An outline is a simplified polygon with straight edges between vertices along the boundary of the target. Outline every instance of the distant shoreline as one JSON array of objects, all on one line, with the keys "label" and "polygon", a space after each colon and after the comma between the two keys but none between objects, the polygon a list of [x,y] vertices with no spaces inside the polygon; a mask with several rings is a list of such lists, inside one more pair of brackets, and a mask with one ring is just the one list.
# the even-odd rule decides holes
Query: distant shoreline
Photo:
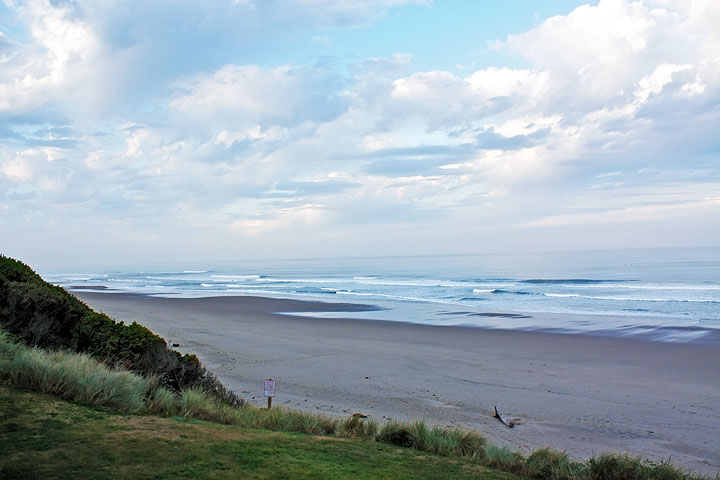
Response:
[{"label": "distant shoreline", "polygon": [[79,291],[142,293],[153,295],[194,298],[212,296],[254,296],[322,302],[368,303],[381,308],[361,312],[318,312],[317,316],[488,328],[538,330],[562,333],[586,333],[597,336],[625,336],[659,341],[682,342],[720,342],[720,284],[717,280],[720,250],[701,253],[688,249],[671,252],[642,249],[638,251],[597,252],[590,255],[573,253],[537,254],[521,252],[511,255],[469,255],[454,257],[408,257],[348,259],[321,259],[310,261],[256,261],[179,264],[162,266],[147,265],[139,269],[121,267],[93,272],[47,273],[43,277],[52,283]]},{"label": "distant shoreline", "polygon": [[[720,471],[720,408],[716,401],[720,396],[720,343],[681,343],[641,341],[625,338],[476,328],[277,314],[281,311],[310,312],[326,309],[373,308],[356,304],[337,304],[257,297],[168,298],[124,293],[94,293],[78,291],[76,295],[91,306],[127,323],[137,321],[179,346],[180,351],[196,353],[221,380],[252,403],[263,404],[262,379],[275,378],[279,382],[276,404],[304,410],[341,415],[358,411],[379,419],[423,419],[431,423],[479,430],[498,443],[530,451],[548,445],[579,458],[610,451],[627,452],[657,460],[670,458],[682,467],[712,475]],[[508,429],[492,418],[493,405],[520,424],[514,429]]]},{"label": "distant shoreline", "polygon": [[[638,317],[626,317],[620,315],[503,311],[463,311],[463,307],[459,306],[452,311],[441,315],[453,314],[457,317],[500,319],[518,319],[535,318],[548,326],[554,322],[543,322],[542,319],[572,319],[581,323],[586,322],[600,324],[604,318],[611,318],[620,320],[627,318],[627,324],[619,328],[591,329],[587,330],[546,326],[542,327],[499,327],[491,325],[485,326],[470,323],[466,324],[460,322],[446,325],[450,328],[467,328],[485,330],[504,330],[516,332],[530,332],[624,338],[630,338],[635,340],[720,345],[720,328],[693,326],[669,326],[638,323]],[[377,305],[365,303],[328,301],[298,298],[290,298],[249,295],[223,295],[192,297],[174,296],[167,294],[132,292],[115,289],[102,285],[72,285],[65,288],[75,295],[111,294],[132,297],[165,298],[182,301],[187,300],[209,301],[221,303],[234,300],[214,300],[209,299],[239,299],[245,308],[253,314],[332,318],[336,319],[423,325],[415,322],[373,318],[369,315],[363,316],[362,312],[381,312],[386,309]],[[445,326],[429,324],[428,326]]]}]

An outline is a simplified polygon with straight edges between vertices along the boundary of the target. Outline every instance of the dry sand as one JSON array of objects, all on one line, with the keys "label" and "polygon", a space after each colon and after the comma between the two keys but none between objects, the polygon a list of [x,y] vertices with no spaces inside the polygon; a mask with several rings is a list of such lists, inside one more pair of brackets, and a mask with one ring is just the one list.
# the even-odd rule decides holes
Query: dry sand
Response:
[{"label": "dry sand", "polygon": [[[225,384],[253,403],[264,405],[263,378],[276,378],[278,391],[274,404],[337,415],[361,412],[378,419],[423,419],[432,424],[449,425],[482,431],[491,441],[528,451],[549,445],[580,459],[606,452],[625,452],[658,460],[666,459],[693,471],[713,476],[720,472],[720,343],[699,344],[663,343],[633,339],[457,327],[437,327],[393,322],[315,318],[272,313],[284,311],[360,310],[364,307],[252,297],[220,297],[191,299],[151,297],[131,294],[76,292],[81,300],[119,320],[142,323],[171,342],[180,343],[179,351],[196,353]],[[511,430],[492,417],[493,405],[519,425]]]}]

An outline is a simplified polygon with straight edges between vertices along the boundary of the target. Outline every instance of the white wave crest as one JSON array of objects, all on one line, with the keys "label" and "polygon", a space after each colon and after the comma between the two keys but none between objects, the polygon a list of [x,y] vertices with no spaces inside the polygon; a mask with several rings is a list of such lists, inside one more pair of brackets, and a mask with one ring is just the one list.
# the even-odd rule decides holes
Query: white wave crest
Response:
[{"label": "white wave crest", "polygon": [[720,285],[704,285],[682,284],[635,284],[613,283],[607,284],[579,285],[567,285],[563,284],[562,286],[568,288],[597,289],[620,289],[643,290],[661,290],[696,291],[720,291]]},{"label": "white wave crest", "polygon": [[211,278],[226,279],[252,280],[258,279],[261,277],[258,275],[211,275]]},{"label": "white wave crest", "polygon": [[568,297],[590,299],[598,300],[619,301],[658,302],[666,303],[669,302],[677,302],[684,303],[682,302],[701,303],[720,303],[720,300],[696,299],[690,299],[684,298],[680,299],[674,298],[658,298],[636,297],[606,296],[597,296],[572,294],[545,293],[544,296],[549,297]]}]

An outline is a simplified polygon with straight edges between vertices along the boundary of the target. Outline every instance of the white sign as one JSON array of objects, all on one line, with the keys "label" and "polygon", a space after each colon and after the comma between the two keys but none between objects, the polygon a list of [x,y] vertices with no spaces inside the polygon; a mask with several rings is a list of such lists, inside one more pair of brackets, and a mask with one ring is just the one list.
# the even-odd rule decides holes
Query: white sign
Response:
[{"label": "white sign", "polygon": [[265,397],[275,397],[276,391],[276,381],[272,379],[265,379],[264,382],[264,393]]}]

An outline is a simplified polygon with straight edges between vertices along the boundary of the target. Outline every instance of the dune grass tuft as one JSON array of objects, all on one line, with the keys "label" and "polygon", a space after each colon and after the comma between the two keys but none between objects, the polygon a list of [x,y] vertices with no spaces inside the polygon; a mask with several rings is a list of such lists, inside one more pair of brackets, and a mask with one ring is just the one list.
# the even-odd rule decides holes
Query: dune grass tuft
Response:
[{"label": "dune grass tuft", "polygon": [[180,398],[180,414],[186,417],[206,419],[210,419],[213,413],[212,405],[209,398],[205,394],[203,391],[197,388],[192,388],[181,391]]},{"label": "dune grass tuft", "polygon": [[680,470],[668,462],[663,462],[657,463],[639,458],[623,455],[604,454],[596,458],[590,459],[586,464],[586,477],[595,480],[613,480],[622,479],[645,480],[682,480],[693,479],[698,480],[703,477],[694,475],[690,475]]},{"label": "dune grass tuft", "polygon": [[336,435],[342,437],[370,438],[374,438],[378,431],[378,427],[377,422],[372,419],[359,417],[358,415],[354,415],[338,422],[337,427]]},{"label": "dune grass tuft", "polygon": [[523,456],[520,452],[514,451],[504,446],[499,446],[490,444],[485,449],[481,463],[485,466],[499,470],[512,473],[518,475],[524,475],[525,471],[525,460]]},{"label": "dune grass tuft", "polygon": [[180,407],[180,402],[178,396],[172,391],[162,387],[158,378],[154,376],[151,380],[152,386],[147,398],[146,405],[148,412],[163,415],[171,415],[179,411]]},{"label": "dune grass tuft", "polygon": [[484,452],[486,444],[485,438],[476,432],[464,431],[458,428],[450,429],[440,429],[436,427],[432,429],[432,436],[434,439],[434,452],[444,455],[449,455],[477,459],[481,458]]},{"label": "dune grass tuft", "polygon": [[572,461],[565,453],[559,452],[549,448],[544,448],[535,451],[527,457],[525,464],[526,472],[526,476],[537,479],[546,480],[568,480],[578,478],[585,472],[582,464]]},{"label": "dune grass tuft", "polygon": [[438,427],[429,428],[424,422],[420,421],[409,424],[401,422],[392,421],[383,425],[376,437],[378,441],[416,449],[430,453],[448,456],[450,455],[464,458],[479,459],[484,456],[486,441],[483,436],[474,432]]},{"label": "dune grass tuft", "polygon": [[145,410],[158,412],[174,410],[172,393],[159,386],[155,381],[121,369],[111,369],[88,355],[61,351],[48,351],[16,343],[8,333],[0,330],[0,376],[8,383],[59,396],[71,400],[92,405],[105,406],[127,412],[137,412]]},{"label": "dune grass tuft", "polygon": [[0,372],[10,383],[84,403],[111,407],[125,411],[134,412],[139,411],[145,407],[145,401],[148,395],[153,389],[153,383],[147,379],[123,370],[113,370],[85,354],[77,354],[61,351],[49,351],[15,344],[4,331],[0,340]]}]

